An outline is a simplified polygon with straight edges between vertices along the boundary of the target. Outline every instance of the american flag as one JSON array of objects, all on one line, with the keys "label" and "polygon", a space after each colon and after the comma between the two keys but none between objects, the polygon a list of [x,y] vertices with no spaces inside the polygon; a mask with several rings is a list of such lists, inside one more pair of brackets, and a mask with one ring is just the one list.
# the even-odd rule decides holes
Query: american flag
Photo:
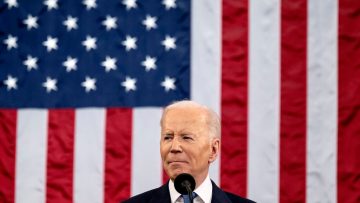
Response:
[{"label": "american flag", "polygon": [[298,202],[360,203],[360,65],[360,14],[360,2],[355,0],[170,0],[77,0],[5,0],[0,2],[0,202],[63,202],[117,202],[161,185],[167,180],[162,170],[159,152],[159,122],[163,106],[180,99],[191,99],[211,107],[222,116],[222,143],[221,156],[211,167],[210,176],[223,189],[260,202],[279,203]]}]

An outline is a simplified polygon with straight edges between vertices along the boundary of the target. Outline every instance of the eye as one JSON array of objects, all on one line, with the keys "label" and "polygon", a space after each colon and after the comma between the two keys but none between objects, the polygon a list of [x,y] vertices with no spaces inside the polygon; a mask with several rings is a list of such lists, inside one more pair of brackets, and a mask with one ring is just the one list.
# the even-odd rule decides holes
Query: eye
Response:
[{"label": "eye", "polygon": [[193,140],[193,137],[190,135],[184,134],[186,135],[182,135],[182,138],[185,140]]},{"label": "eye", "polygon": [[173,137],[173,135],[171,134],[165,134],[163,137],[164,140],[171,140]]}]

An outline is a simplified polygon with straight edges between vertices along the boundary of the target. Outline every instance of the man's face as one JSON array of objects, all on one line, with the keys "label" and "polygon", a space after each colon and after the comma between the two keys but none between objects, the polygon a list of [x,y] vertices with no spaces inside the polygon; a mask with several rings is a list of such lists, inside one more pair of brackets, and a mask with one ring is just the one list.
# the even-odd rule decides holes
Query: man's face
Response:
[{"label": "man's face", "polygon": [[175,179],[176,176],[182,173],[188,173],[194,176],[196,182],[201,181],[206,178],[208,172],[209,164],[215,160],[219,149],[219,140],[210,138],[207,124],[206,123],[206,114],[204,110],[199,108],[183,108],[177,107],[168,110],[163,118],[161,129],[161,133],[160,150],[164,169],[171,179]]}]

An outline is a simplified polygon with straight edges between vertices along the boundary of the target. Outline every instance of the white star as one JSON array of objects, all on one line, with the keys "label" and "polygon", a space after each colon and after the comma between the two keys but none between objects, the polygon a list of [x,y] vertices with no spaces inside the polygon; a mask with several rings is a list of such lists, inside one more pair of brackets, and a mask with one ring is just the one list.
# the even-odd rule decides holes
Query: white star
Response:
[{"label": "white star", "polygon": [[165,46],[165,50],[167,51],[171,49],[175,49],[176,47],[176,43],[175,45],[176,39],[177,38],[171,37],[167,35],[163,41],[162,40],[162,45]]},{"label": "white star", "polygon": [[122,2],[126,7],[127,10],[130,10],[132,8],[136,8],[137,7],[136,0],[123,0]]},{"label": "white star", "polygon": [[37,23],[38,17],[33,17],[32,15],[28,15],[27,20],[26,18],[23,22],[27,27],[28,31],[29,30],[33,28],[38,28],[38,24]]},{"label": "white star", "polygon": [[97,6],[96,0],[83,0],[83,4],[85,5],[87,10],[89,10],[93,8],[96,8]]},{"label": "white star", "polygon": [[168,10],[172,8],[176,8],[176,0],[163,0],[162,3],[166,8]]},{"label": "white star", "polygon": [[105,20],[102,22],[102,26],[103,25],[105,26],[107,31],[112,30],[110,29],[115,29],[117,27],[116,20],[117,22],[117,18],[116,17],[112,17],[108,15],[107,15]]},{"label": "white star", "polygon": [[17,81],[17,78],[13,77],[10,75],[9,74],[7,78],[4,82],[4,83],[7,87],[7,90],[16,89],[17,89],[17,83],[16,85]]},{"label": "white star", "polygon": [[149,15],[147,15],[145,20],[142,21],[143,25],[147,26],[146,27],[146,30],[149,30],[157,28],[157,26],[156,22],[157,18],[155,17],[153,17]]},{"label": "white star", "polygon": [[131,90],[135,91],[136,89],[136,80],[137,79],[133,78],[126,76],[125,82],[124,80],[121,84],[124,88],[125,86],[125,91],[128,92]]},{"label": "white star", "polygon": [[63,62],[63,66],[67,67],[66,68],[66,71],[69,72],[72,70],[76,70],[77,69],[77,65],[76,64],[78,60],[76,59],[78,58],[73,58],[69,56],[68,56],[66,61]]},{"label": "white star", "polygon": [[51,36],[47,36],[47,40],[43,42],[43,45],[47,47],[47,51],[49,52],[53,50],[54,48],[54,50],[58,49],[58,48],[57,44],[58,40],[57,38],[52,38]]},{"label": "white star", "polygon": [[97,47],[96,43],[97,39],[94,37],[88,36],[87,35],[86,40],[85,39],[82,43],[82,45],[86,47],[86,51],[90,51],[92,49],[96,49]]},{"label": "white star", "polygon": [[8,6],[9,9],[13,7],[18,7],[18,3],[17,0],[5,0],[5,2]]},{"label": "white star", "polygon": [[49,77],[47,77],[45,82],[43,83],[43,87],[45,87],[47,92],[48,93],[52,91],[57,91],[57,85],[56,87],[57,80],[55,79],[53,79]]},{"label": "white star", "polygon": [[57,3],[58,0],[44,0],[44,6],[45,4],[48,8],[48,10],[57,9],[58,7],[58,3],[57,5],[58,1]]},{"label": "white star", "polygon": [[108,56],[106,56],[106,59],[100,64],[103,66],[104,66],[106,72],[109,72],[111,70],[116,70],[117,66],[116,65],[116,60],[117,62],[116,58],[112,58]]},{"label": "white star", "polygon": [[175,78],[171,78],[167,76],[166,76],[164,81],[162,83],[161,81],[161,86],[163,86],[164,87],[166,92],[171,91],[169,90],[174,90],[176,89],[175,82]]},{"label": "white star", "polygon": [[156,58],[154,57],[146,56],[146,59],[143,61],[142,61],[141,65],[145,66],[145,70],[147,71],[151,71],[149,70],[154,69],[155,71],[156,67]]},{"label": "white star", "polygon": [[8,38],[4,40],[4,42],[7,46],[8,51],[9,50],[13,48],[17,48],[18,47],[17,42],[17,37],[13,37],[12,35],[8,35]]},{"label": "white star", "polygon": [[69,31],[73,29],[77,29],[78,28],[77,21],[79,19],[75,18],[71,17],[73,16],[68,16],[66,20],[64,22],[63,20],[63,24],[67,27],[68,32]]},{"label": "white star", "polygon": [[136,49],[137,47],[136,43],[137,39],[136,37],[132,37],[127,35],[126,38],[127,39],[123,41],[122,44],[123,45],[126,47],[126,51],[130,51],[132,49]]},{"label": "white star", "polygon": [[95,78],[91,78],[87,76],[86,77],[85,82],[84,80],[81,84],[85,89],[86,92],[88,92],[92,90],[96,90],[96,84],[95,86],[96,80]]},{"label": "white star", "polygon": [[31,71],[33,69],[37,69],[38,66],[37,65],[38,58],[37,57],[33,57],[30,55],[28,55],[26,60],[23,63],[27,68],[28,71]]}]

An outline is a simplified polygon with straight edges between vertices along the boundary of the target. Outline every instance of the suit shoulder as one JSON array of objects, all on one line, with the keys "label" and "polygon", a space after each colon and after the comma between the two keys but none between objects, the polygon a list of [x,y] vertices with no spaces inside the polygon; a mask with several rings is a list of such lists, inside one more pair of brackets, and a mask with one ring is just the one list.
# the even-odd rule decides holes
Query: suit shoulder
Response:
[{"label": "suit shoulder", "polygon": [[213,195],[214,201],[211,202],[224,202],[231,203],[254,203],[256,202],[247,199],[226,191],[222,190],[212,181],[213,189]]},{"label": "suit shoulder", "polygon": [[156,193],[158,189],[157,187],[157,189],[153,189],[137,195],[128,199],[128,200],[123,201],[122,203],[132,203],[145,202],[149,202]]},{"label": "suit shoulder", "polygon": [[255,203],[254,201],[247,199],[243,198],[239,196],[229,192],[225,192],[227,196],[231,201],[233,203]]},{"label": "suit shoulder", "polygon": [[168,188],[168,183],[166,183],[158,188],[154,189],[148,191],[135,196],[130,198],[127,200],[123,201],[123,203],[140,203],[138,202],[145,203],[157,203],[170,202],[170,194]]}]

